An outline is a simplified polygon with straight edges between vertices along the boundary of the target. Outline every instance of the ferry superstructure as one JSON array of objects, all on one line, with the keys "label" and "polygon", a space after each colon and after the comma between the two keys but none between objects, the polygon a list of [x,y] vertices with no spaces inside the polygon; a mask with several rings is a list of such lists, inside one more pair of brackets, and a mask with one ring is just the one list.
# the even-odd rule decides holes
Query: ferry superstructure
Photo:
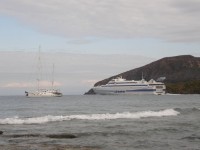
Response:
[{"label": "ferry superstructure", "polygon": [[106,84],[104,85],[97,86],[92,88],[95,93],[98,94],[106,95],[123,94],[147,94],[164,95],[165,93],[166,87],[164,83],[155,81],[156,80],[151,79],[150,81],[146,81],[146,80],[142,78],[142,80],[127,80],[121,77],[119,77],[114,79],[113,79]]}]

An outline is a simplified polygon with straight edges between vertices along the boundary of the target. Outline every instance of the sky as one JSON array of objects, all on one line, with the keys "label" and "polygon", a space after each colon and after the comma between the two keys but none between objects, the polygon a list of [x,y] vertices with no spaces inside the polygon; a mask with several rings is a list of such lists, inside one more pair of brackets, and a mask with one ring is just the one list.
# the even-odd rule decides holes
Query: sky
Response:
[{"label": "sky", "polygon": [[[0,0],[0,95],[19,95],[33,86],[34,81],[28,80],[33,73],[37,53],[40,45],[47,65],[45,68],[51,68],[52,63],[55,63],[55,74],[56,86],[62,90],[64,94],[82,94],[91,88],[95,82],[119,73],[139,67],[161,58],[166,57],[180,55],[192,55],[198,57],[200,56],[200,0],[194,0],[117,0],[34,0]],[[45,80],[43,84],[48,84]]]}]

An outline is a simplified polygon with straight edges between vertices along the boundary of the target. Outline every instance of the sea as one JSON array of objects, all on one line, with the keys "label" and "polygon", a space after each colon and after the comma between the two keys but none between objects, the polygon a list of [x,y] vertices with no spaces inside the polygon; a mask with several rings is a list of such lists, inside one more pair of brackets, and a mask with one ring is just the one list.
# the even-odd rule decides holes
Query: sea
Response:
[{"label": "sea", "polygon": [[44,98],[27,98],[24,96],[0,96],[0,150],[200,150],[200,95],[174,95],[168,94],[159,96],[153,95],[78,95],[72,95],[60,97]]}]

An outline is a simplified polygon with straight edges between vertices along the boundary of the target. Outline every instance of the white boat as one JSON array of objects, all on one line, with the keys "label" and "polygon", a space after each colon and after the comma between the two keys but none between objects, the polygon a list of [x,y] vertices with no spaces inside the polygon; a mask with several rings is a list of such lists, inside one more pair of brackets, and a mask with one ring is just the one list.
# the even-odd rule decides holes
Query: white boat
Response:
[{"label": "white boat", "polygon": [[29,97],[62,97],[62,93],[58,90],[52,89],[40,89],[38,90],[37,90],[33,92],[29,92],[25,91],[26,96]]},{"label": "white boat", "polygon": [[114,79],[113,79],[106,84],[104,85],[97,86],[92,88],[94,92],[94,93],[99,94],[106,95],[123,94],[147,94],[164,95],[165,93],[166,87],[164,83],[160,82],[158,82],[152,79],[149,81],[147,81],[142,78],[142,80],[134,81],[136,80],[127,80],[121,77],[119,77]]},{"label": "white boat", "polygon": [[53,66],[52,79],[51,84],[52,84],[50,88],[46,89],[41,88],[40,82],[41,80],[41,62],[40,53],[40,49],[39,47],[39,51],[38,66],[38,71],[37,86],[37,90],[33,91],[25,91],[26,98],[27,97],[62,97],[63,94],[59,91],[61,90],[55,89],[54,88],[54,64]]}]

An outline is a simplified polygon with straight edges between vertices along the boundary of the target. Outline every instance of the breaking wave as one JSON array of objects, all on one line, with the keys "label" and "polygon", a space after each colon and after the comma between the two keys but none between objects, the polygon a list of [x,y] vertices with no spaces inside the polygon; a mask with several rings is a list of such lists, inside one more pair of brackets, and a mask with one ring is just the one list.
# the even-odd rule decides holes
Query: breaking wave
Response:
[{"label": "breaking wave", "polygon": [[176,116],[181,113],[173,109],[164,109],[166,110],[154,111],[145,111],[130,113],[132,112],[127,112],[111,114],[110,113],[102,114],[92,114],[82,115],[84,114],[78,115],[73,115],[59,116],[55,116],[49,115],[40,117],[26,118],[22,118],[16,117],[10,118],[0,119],[0,124],[41,124],[50,122],[63,121],[71,120],[75,119],[80,120],[104,120],[123,119],[136,119],[152,117],[157,117],[172,116]]}]

